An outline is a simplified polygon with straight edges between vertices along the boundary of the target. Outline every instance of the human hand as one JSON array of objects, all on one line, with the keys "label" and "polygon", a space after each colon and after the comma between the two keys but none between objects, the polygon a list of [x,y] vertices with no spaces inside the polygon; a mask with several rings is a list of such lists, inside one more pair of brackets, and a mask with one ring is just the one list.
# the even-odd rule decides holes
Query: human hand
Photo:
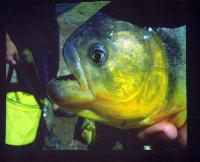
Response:
[{"label": "human hand", "polygon": [[186,149],[187,147],[187,123],[184,124],[184,126],[178,129],[172,122],[164,121],[162,121],[146,128],[136,130],[129,132],[130,137],[138,139],[141,141],[149,143],[156,140],[157,141],[159,141],[163,143],[167,143],[173,141],[177,141],[181,148]]},{"label": "human hand", "polygon": [[17,49],[14,43],[11,39],[9,35],[8,34],[7,32],[6,34],[6,62],[13,65],[16,64],[16,60],[20,59],[19,58],[18,50]]}]

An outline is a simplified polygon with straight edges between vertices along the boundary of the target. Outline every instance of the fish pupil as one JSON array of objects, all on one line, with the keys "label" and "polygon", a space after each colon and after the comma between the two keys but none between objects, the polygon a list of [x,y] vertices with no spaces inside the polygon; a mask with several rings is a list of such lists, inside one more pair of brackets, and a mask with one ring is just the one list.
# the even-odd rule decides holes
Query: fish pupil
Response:
[{"label": "fish pupil", "polygon": [[103,60],[104,56],[103,51],[99,50],[94,50],[92,54],[92,59],[94,63],[99,63]]}]

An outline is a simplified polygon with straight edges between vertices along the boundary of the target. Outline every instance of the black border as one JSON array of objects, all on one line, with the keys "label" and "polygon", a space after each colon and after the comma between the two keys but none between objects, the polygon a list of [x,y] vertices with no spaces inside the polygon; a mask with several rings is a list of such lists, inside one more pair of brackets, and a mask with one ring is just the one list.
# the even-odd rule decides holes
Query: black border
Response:
[{"label": "black border", "polygon": [[[192,4],[183,0],[177,0],[177,1],[186,3],[186,10],[181,11],[186,17],[187,31],[187,77],[188,111],[188,148],[186,151],[176,152],[141,152],[143,153],[134,152],[134,154],[130,154],[126,152],[120,151],[113,151],[103,154],[95,152],[85,151],[46,151],[38,152],[40,151],[30,152],[14,152],[7,150],[5,145],[3,146],[4,150],[0,152],[4,154],[4,161],[11,159],[18,161],[16,158],[23,158],[29,161],[37,161],[41,160],[44,161],[48,160],[55,161],[94,161],[114,161],[118,162],[123,161],[141,161],[146,160],[164,161],[162,160],[170,161],[174,160],[179,161],[197,161],[200,155],[198,152],[200,147],[198,132],[199,127],[198,126],[199,111],[200,105],[198,101],[199,99],[199,90],[198,86],[200,82],[198,81],[199,67],[199,51],[200,43],[199,38],[197,34],[199,30],[198,10],[199,12],[198,4]],[[5,128],[5,109],[2,109],[2,107],[5,107],[5,86],[1,86],[1,94],[0,99],[1,101],[1,113],[0,124],[3,131]],[[0,72],[1,75],[5,76],[5,58],[3,52],[5,51],[5,47],[3,43],[1,43],[1,57],[0,61],[1,65]],[[2,16],[4,24],[6,22],[4,13],[5,9],[4,5],[1,5]],[[73,2],[79,2],[77,1],[57,0],[56,3]],[[1,85],[5,85],[5,78],[1,77]],[[1,145],[4,140],[4,134],[1,133],[0,140],[1,138]],[[120,12],[126,11],[127,12],[129,11],[122,7]],[[160,19],[164,22],[162,15],[159,15]],[[162,0],[165,2],[171,2],[171,0]],[[5,40],[5,37],[1,38],[1,42]],[[157,0],[153,2],[156,6]],[[122,3],[127,3],[123,0]],[[168,11],[165,12],[170,12],[170,10]]]}]

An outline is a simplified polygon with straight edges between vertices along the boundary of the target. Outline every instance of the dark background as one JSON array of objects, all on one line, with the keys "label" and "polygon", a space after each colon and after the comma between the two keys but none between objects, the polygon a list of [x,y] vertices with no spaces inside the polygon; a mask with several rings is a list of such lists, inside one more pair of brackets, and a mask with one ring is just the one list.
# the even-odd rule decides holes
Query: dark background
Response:
[{"label": "dark background", "polygon": [[[198,78],[199,70],[199,52],[200,42],[198,34],[199,32],[199,4],[192,3],[188,1],[184,0],[177,0],[145,1],[124,1],[124,0],[119,3],[115,1],[114,7],[106,10],[114,17],[121,17],[127,21],[131,21],[141,26],[152,24],[152,26],[162,26],[167,27],[174,26],[178,26],[187,23],[187,76],[188,98],[188,151],[183,155],[177,156],[172,154],[164,153],[159,155],[151,154],[152,155],[147,154],[142,158],[141,154],[129,155],[121,156],[123,153],[114,152],[113,154],[109,154],[104,156],[96,156],[88,151],[86,154],[81,152],[61,152],[46,154],[40,154],[35,153],[34,156],[30,156],[29,161],[33,161],[33,157],[40,156],[44,159],[52,157],[60,159],[65,159],[69,161],[75,157],[75,160],[80,160],[85,158],[90,161],[95,159],[95,161],[110,161],[107,158],[113,161],[113,158],[116,161],[132,161],[131,159],[139,160],[146,158],[148,160],[152,158],[152,156],[157,158],[154,160],[160,160],[162,156],[167,160],[171,161],[173,159],[179,159],[182,161],[186,161],[186,159],[190,158],[189,162],[190,161],[196,161],[199,155],[198,153],[199,149],[199,133],[198,135],[199,125],[200,106],[199,99],[199,76]],[[2,42],[6,39],[1,37],[1,57],[0,61],[1,63],[0,72],[0,76],[5,76],[5,54],[4,56],[5,47]],[[1,96],[0,95],[1,108],[5,107],[5,91],[4,86],[0,86]],[[5,109],[1,109],[0,125],[3,126],[1,130],[2,133],[5,127],[3,125],[5,124]],[[4,5],[1,5],[2,17],[4,23],[6,21],[4,15],[6,8],[4,8]],[[4,77],[1,77],[1,85],[5,85],[5,81]],[[1,145],[4,141],[4,137],[1,133]],[[139,5],[137,7],[131,6],[135,2]],[[56,1],[57,3],[65,2],[67,1]],[[127,16],[131,13],[135,13],[131,16]],[[23,156],[28,157],[27,154]],[[76,157],[78,153],[79,157]]]}]

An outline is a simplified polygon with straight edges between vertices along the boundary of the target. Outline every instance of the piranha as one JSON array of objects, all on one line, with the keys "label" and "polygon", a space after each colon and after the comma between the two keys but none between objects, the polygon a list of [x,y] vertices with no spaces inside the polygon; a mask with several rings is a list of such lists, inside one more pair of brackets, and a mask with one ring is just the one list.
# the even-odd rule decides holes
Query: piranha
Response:
[{"label": "piranha", "polygon": [[55,103],[68,110],[76,113],[82,117],[96,121],[118,128],[125,129],[146,127],[158,122],[165,120],[172,122],[179,129],[185,122],[187,117],[186,76],[186,26],[179,27],[171,29],[169,28],[162,28],[140,27],[124,21],[113,18],[103,13],[97,13],[73,33],[67,40],[63,48],[63,54],[67,65],[70,71],[70,75],[58,77],[48,82],[48,94]]}]

